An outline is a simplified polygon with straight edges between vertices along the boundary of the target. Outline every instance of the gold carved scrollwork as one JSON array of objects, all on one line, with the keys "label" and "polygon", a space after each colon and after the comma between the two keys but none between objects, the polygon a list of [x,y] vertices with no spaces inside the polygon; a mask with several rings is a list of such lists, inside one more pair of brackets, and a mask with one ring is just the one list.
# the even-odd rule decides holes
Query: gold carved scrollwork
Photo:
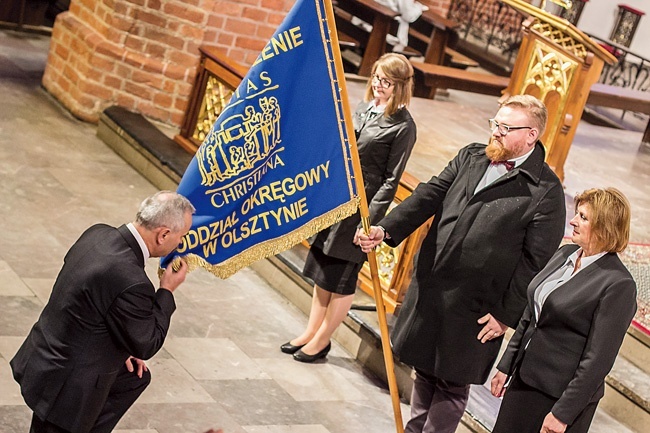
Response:
[{"label": "gold carved scrollwork", "polygon": [[280,134],[280,108],[277,98],[272,97],[263,97],[258,100],[258,107],[248,104],[241,113],[234,114],[220,121],[219,125],[209,132],[203,144],[199,149],[196,154],[203,185],[212,186],[216,183],[237,176],[244,171],[252,169],[266,159],[281,141]]},{"label": "gold carved scrollwork", "polygon": [[202,143],[209,133],[215,121],[232,97],[234,90],[222,82],[215,75],[210,75],[207,81],[205,95],[201,105],[195,129],[192,138]]},{"label": "gold carved scrollwork", "polygon": [[387,290],[392,280],[393,275],[398,263],[399,257],[399,252],[398,248],[393,248],[383,243],[376,249],[376,254],[378,266],[379,279],[380,279],[383,290]]},{"label": "gold carved scrollwork", "polygon": [[588,51],[585,46],[570,35],[555,27],[548,23],[538,21],[530,27],[531,29],[549,40],[565,49],[567,52],[571,53],[576,57],[582,59],[586,58]]},{"label": "gold carved scrollwork", "polygon": [[528,88],[531,85],[539,89],[539,99],[545,100],[546,95],[551,92],[556,92],[563,101],[566,98],[570,84],[578,64],[574,61],[562,55],[558,52],[549,50],[548,46],[538,42],[535,44],[534,55],[531,59],[524,81],[524,88]]}]

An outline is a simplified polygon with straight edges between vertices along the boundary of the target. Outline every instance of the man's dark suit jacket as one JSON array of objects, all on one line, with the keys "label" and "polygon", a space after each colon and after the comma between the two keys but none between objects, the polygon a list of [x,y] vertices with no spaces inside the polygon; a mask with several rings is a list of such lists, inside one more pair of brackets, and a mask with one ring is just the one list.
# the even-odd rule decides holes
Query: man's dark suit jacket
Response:
[{"label": "man's dark suit jacket", "polygon": [[115,228],[101,224],[90,227],[70,249],[55,283],[51,296],[40,317],[11,363],[14,377],[19,384],[25,401],[38,417],[73,432],[86,432],[91,429],[106,400],[109,391],[118,373],[129,356],[144,359],[150,358],[162,347],[175,306],[172,293],[167,290],[156,290],[145,273],[143,253],[136,240],[126,226]]},{"label": "man's dark suit jacket", "polygon": [[535,317],[533,296],[536,289],[552,273],[564,264],[569,256],[578,249],[578,245],[566,245],[559,249],[546,266],[531,282],[528,288],[528,304],[516,331],[497,367],[501,371],[509,375],[517,368],[521,379],[531,387],[558,399],[552,410],[553,414],[563,422],[571,424],[587,405],[602,398],[604,391],[604,379],[611,369],[630,323],[636,311],[636,284],[616,253],[609,253],[597,260],[550,294],[544,303],[538,321]]}]

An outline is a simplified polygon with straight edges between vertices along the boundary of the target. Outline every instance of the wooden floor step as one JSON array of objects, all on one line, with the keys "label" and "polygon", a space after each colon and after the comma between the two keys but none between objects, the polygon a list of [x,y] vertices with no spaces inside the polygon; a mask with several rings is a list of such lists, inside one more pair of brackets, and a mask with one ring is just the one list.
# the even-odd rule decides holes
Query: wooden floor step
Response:
[{"label": "wooden floor step", "polygon": [[113,106],[104,110],[100,116],[96,135],[159,189],[175,190],[183,174],[193,157],[142,115],[118,106]]},{"label": "wooden floor step", "polygon": [[641,433],[629,428],[614,418],[601,408],[598,408],[589,430],[589,433]]},{"label": "wooden floor step", "polygon": [[619,352],[619,357],[621,356],[625,358],[637,367],[643,370],[645,373],[650,375],[650,336],[633,324],[629,329]]}]

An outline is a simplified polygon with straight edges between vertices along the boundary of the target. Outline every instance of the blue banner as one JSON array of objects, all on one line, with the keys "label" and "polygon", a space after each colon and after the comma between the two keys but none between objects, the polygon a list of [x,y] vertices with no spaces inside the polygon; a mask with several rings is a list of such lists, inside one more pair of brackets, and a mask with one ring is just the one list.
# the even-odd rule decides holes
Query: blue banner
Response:
[{"label": "blue banner", "polygon": [[184,256],[191,269],[201,266],[222,278],[226,278],[252,262],[284,251],[315,233],[356,212],[358,201],[342,104],[335,62],[331,44],[324,5],[321,0],[298,0],[274,35],[266,45],[218,118],[184,174],[177,191],[187,197],[197,209],[191,229],[175,252],[161,260],[161,266],[165,267],[176,256]]}]

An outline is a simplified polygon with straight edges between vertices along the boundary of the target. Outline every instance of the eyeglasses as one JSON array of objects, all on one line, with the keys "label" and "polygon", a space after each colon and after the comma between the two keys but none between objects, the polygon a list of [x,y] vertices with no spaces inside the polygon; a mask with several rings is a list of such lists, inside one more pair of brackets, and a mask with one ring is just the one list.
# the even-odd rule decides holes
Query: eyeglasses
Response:
[{"label": "eyeglasses", "polygon": [[389,88],[394,85],[394,83],[388,79],[379,77],[377,74],[372,74],[372,81],[379,84],[382,88]]},{"label": "eyeglasses", "polygon": [[497,129],[500,135],[505,136],[511,131],[515,130],[528,129],[533,129],[532,127],[522,126],[511,126],[503,124],[498,123],[495,119],[489,119],[489,128],[493,133]]}]

